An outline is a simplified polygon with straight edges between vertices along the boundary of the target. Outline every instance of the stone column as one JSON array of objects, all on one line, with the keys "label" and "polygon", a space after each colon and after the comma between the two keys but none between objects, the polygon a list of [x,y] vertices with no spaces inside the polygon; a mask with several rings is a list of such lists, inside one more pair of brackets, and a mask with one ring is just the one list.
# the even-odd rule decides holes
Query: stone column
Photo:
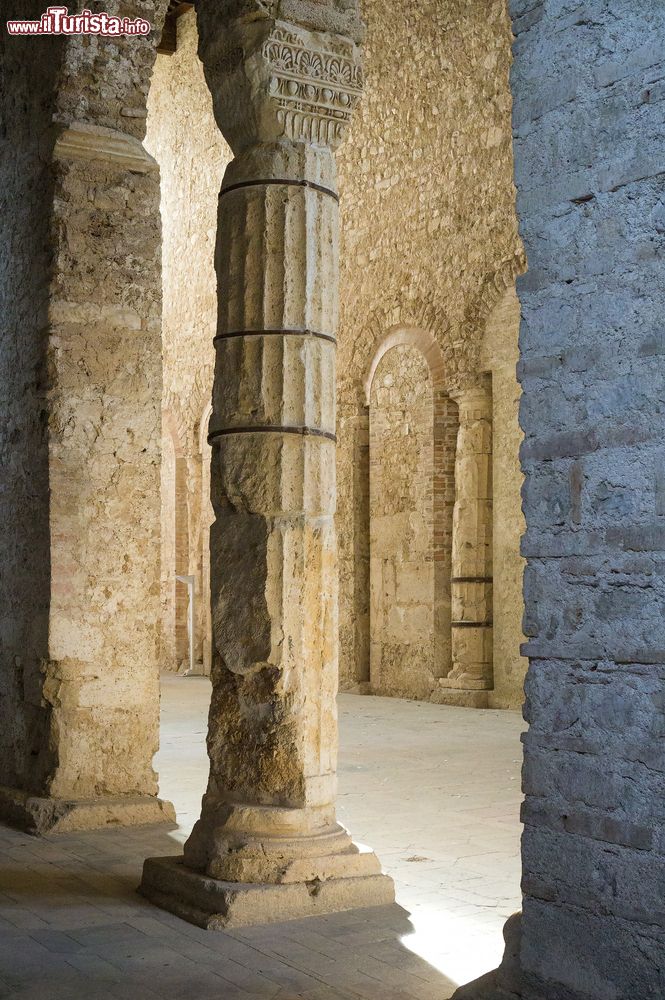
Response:
[{"label": "stone column", "polygon": [[453,521],[452,572],[452,671],[439,682],[453,702],[483,707],[487,705],[487,691],[493,688],[492,620],[492,398],[489,378],[453,394],[459,409],[459,426],[455,472],[456,497]]},{"label": "stone column", "polygon": [[203,591],[202,537],[203,533],[202,484],[203,479],[202,456],[196,452],[187,458],[187,518],[189,545],[189,574],[195,577],[194,649],[194,659],[196,666],[196,672],[204,673],[203,664],[204,655],[205,605],[209,598],[208,592]]},{"label": "stone column", "polygon": [[216,264],[219,286],[217,356],[209,439],[213,447],[211,494],[216,518],[211,533],[211,580],[214,647],[209,732],[210,778],[200,817],[181,857],[146,861],[142,891],[157,904],[205,927],[237,926],[392,902],[394,889],[371,850],[358,848],[336,820],[337,563],[335,529],[335,370],[338,282],[338,202],[334,154],[361,91],[358,19],[343,15],[350,32],[313,29],[341,26],[336,4],[321,5],[306,24],[277,22],[256,9],[255,20],[219,16],[219,7],[209,0],[198,7],[202,56],[219,123],[236,156],[224,175],[220,196]]}]

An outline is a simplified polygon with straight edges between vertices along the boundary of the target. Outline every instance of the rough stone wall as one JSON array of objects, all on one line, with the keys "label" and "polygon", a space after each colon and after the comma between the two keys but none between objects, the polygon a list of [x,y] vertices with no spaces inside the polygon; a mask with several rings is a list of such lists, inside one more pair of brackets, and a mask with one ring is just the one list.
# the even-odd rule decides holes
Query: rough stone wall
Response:
[{"label": "rough stone wall", "polygon": [[370,620],[371,626],[370,677],[372,693],[428,698],[435,668],[433,494],[433,386],[426,360],[415,347],[399,346],[387,352],[376,369],[370,399]]},{"label": "rough stone wall", "polygon": [[[40,41],[11,40],[12,59],[31,71],[22,88],[18,72],[14,94],[29,91],[28,108],[43,100],[29,128],[39,140],[43,166],[36,168],[29,140],[17,165],[27,169],[10,208],[28,235],[16,250],[29,277],[11,293],[19,311],[10,315],[9,344],[21,344],[21,369],[31,363],[26,399],[40,402],[38,435],[33,406],[11,413],[9,445],[19,445],[15,490],[30,473],[29,487],[48,508],[36,510],[34,534],[9,553],[2,570],[11,587],[14,575],[35,592],[24,604],[35,621],[25,621],[25,609],[10,620],[9,671],[19,675],[6,706],[18,725],[10,730],[14,758],[30,763],[3,769],[3,780],[54,797],[88,798],[157,791],[151,760],[158,742],[157,644],[159,628],[159,400],[161,393],[158,178],[140,149],[154,39],[110,40],[73,38],[63,47],[60,66],[38,58]],[[124,3],[124,13],[161,20],[165,0]],[[23,183],[30,192],[26,214],[17,213]],[[26,636],[28,640],[18,658],[10,648]],[[34,84],[53,87],[49,102]],[[43,252],[45,240],[51,243],[50,270]],[[34,477],[27,447],[34,442]],[[22,387],[13,371],[6,384]],[[130,167],[117,150],[135,157]],[[47,114],[59,125],[49,131]],[[115,13],[118,2],[103,7]]]},{"label": "rough stone wall", "polygon": [[95,13],[103,11],[115,16],[140,17],[149,21],[155,28],[150,35],[127,39],[83,36],[70,36],[67,41],[66,63],[59,81],[56,119],[66,125],[73,121],[86,122],[117,130],[141,140],[145,137],[146,105],[158,40],[169,0],[71,0],[66,5],[70,13],[77,13],[86,8]]},{"label": "rough stone wall", "polygon": [[523,479],[520,468],[519,453],[523,437],[518,420],[519,403],[521,393],[516,370],[519,354],[518,340],[520,317],[520,306],[514,288],[510,288],[488,318],[481,349],[481,368],[492,376],[493,430],[493,586],[495,597],[493,606],[494,689],[489,698],[490,707],[515,708],[522,704],[527,661],[521,654],[520,647],[524,639],[522,628],[524,560],[520,553],[521,537],[526,527],[521,512],[521,488]]},{"label": "rough stone wall", "polygon": [[362,682],[367,653],[362,625],[365,614],[362,581],[368,585],[359,511],[363,502],[358,465],[366,440],[366,417],[363,412],[361,386],[378,343],[397,325],[428,330],[437,338],[445,361],[447,389],[457,385],[465,373],[478,371],[480,344],[487,314],[520,266],[520,248],[516,230],[510,134],[510,29],[505,0],[465,3],[418,0],[403,4],[364,0],[363,9],[368,28],[366,47],[366,96],[355,117],[349,137],[339,155],[342,202],[341,299],[338,416],[338,516],[340,555],[340,679],[343,687]]},{"label": "rough stone wall", "polygon": [[515,58],[513,77],[515,154],[520,224],[530,269],[518,285],[523,317],[520,337],[526,521],[525,625],[530,659],[527,687],[524,792],[522,964],[525,997],[632,1000],[665,996],[665,929],[661,904],[665,881],[665,759],[663,755],[665,655],[665,447],[663,443],[665,364],[663,265],[665,222],[664,65],[665,7],[645,0],[591,0],[583,5],[512,0]]}]

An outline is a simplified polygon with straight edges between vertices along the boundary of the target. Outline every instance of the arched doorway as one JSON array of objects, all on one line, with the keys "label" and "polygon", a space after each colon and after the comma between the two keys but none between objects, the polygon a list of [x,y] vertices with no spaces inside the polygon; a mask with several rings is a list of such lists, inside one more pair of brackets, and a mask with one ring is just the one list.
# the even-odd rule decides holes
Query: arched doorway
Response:
[{"label": "arched doorway", "polygon": [[423,699],[436,698],[439,678],[449,673],[451,662],[450,631],[451,616],[450,571],[457,409],[443,387],[443,363],[434,337],[421,330],[403,329],[392,331],[375,350],[364,385],[369,415],[368,535],[370,558],[370,681],[372,693]]}]

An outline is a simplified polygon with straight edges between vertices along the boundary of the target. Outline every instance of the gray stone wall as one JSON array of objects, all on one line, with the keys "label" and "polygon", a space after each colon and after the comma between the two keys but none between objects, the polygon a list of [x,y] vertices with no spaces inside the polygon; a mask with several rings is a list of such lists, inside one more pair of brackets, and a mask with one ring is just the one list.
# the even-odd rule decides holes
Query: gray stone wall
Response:
[{"label": "gray stone wall", "polygon": [[527,687],[524,781],[524,907],[521,954],[524,996],[555,1000],[643,1000],[665,996],[665,924],[662,901],[665,884],[665,697],[665,529],[663,412],[665,408],[664,282],[665,184],[664,116],[665,6],[648,0],[588,0],[585,4],[512,0],[515,63],[512,78],[518,214],[530,270],[517,284],[522,307],[521,356],[524,498],[527,532],[524,540],[527,653],[531,656]]}]

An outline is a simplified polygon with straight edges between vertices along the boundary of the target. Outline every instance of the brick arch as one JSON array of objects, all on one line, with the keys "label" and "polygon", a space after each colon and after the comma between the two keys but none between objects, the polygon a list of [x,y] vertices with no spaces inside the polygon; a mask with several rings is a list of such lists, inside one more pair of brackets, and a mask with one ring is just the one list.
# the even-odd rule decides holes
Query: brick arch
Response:
[{"label": "brick arch", "polygon": [[382,359],[388,351],[398,346],[412,346],[419,350],[424,357],[429,367],[434,392],[445,388],[445,364],[441,349],[436,339],[428,330],[400,326],[386,334],[375,347],[363,381],[363,388],[365,405],[369,405],[372,383],[377,369]]},{"label": "brick arch", "polygon": [[198,453],[202,455],[204,452],[204,447],[207,442],[207,436],[209,420],[212,414],[212,401],[206,401],[205,405],[198,424]]},{"label": "brick arch", "polygon": [[189,424],[192,430],[193,438],[192,444],[195,452],[200,454],[201,450],[200,441],[204,422],[211,409],[212,401],[212,389],[214,373],[214,366],[211,361],[202,365],[197,372],[189,400],[188,412],[190,416]]}]

